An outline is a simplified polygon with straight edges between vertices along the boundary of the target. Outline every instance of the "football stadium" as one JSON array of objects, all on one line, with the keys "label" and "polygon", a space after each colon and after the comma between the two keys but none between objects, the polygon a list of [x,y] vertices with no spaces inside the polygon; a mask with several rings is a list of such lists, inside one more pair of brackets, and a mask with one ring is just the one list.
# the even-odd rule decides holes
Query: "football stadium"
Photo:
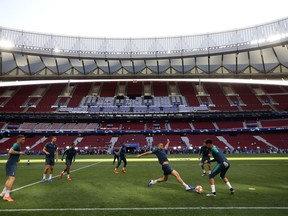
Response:
[{"label": "football stadium", "polygon": [[[153,37],[113,37],[96,37],[38,32],[31,30],[16,29],[9,26],[0,27],[0,193],[0,215],[7,215],[146,215],[284,215],[288,214],[287,180],[288,150],[288,17],[281,18],[231,30],[186,35]],[[203,145],[206,149],[208,160],[204,159]],[[212,165],[210,171],[206,164]]]}]

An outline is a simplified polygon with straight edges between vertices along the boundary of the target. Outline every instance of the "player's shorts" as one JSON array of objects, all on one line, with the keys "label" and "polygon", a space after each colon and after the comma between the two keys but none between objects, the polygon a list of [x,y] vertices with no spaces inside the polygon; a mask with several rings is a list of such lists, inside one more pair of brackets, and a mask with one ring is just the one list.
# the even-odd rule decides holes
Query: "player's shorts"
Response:
[{"label": "player's shorts", "polygon": [[71,166],[72,164],[72,160],[71,159],[67,159],[66,157],[66,162],[64,163],[68,166]]},{"label": "player's shorts", "polygon": [[230,163],[228,167],[226,167],[221,163],[222,164],[218,163],[217,164],[213,169],[211,172],[211,174],[209,176],[210,179],[213,178],[220,173],[220,176],[222,179],[225,178],[226,173],[230,167]]},{"label": "player's shorts", "polygon": [[55,164],[55,159],[54,158],[46,157],[45,162],[46,165],[54,166]]},{"label": "player's shorts", "polygon": [[122,160],[125,164],[127,161],[125,156],[124,156],[119,158],[121,159],[119,160]]},{"label": "player's shorts", "polygon": [[169,164],[164,164],[163,166],[162,164],[162,169],[164,173],[163,173],[165,176],[170,175],[173,170],[174,169],[170,167]]},{"label": "player's shorts", "polygon": [[127,161],[125,156],[119,156],[118,159],[118,165],[122,164],[121,163],[121,161],[123,161],[125,165],[126,163],[127,165]]},{"label": "player's shorts", "polygon": [[[211,157],[202,157],[201,162],[203,165],[205,161],[208,160],[209,162],[210,158]],[[210,162],[209,163],[210,165]]]},{"label": "player's shorts", "polygon": [[17,165],[14,165],[6,164],[6,174],[7,178],[9,176],[15,176],[16,174]]}]

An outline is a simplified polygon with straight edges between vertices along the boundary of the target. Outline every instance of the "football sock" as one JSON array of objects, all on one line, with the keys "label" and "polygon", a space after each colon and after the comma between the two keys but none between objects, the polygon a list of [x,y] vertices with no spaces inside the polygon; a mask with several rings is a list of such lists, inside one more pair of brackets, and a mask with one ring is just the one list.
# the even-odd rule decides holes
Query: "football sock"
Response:
[{"label": "football sock", "polygon": [[206,172],[206,170],[204,169],[202,171],[204,175]]},{"label": "football sock", "polygon": [[230,188],[228,189],[232,188],[232,187],[229,181],[227,183],[226,181],[226,185]]},{"label": "football sock", "polygon": [[151,180],[152,185],[153,184],[156,184],[157,182],[157,180]]},{"label": "football sock", "polygon": [[49,179],[52,179],[52,174],[49,174]]},{"label": "football sock", "polygon": [[6,193],[7,189],[8,188],[4,187],[2,193]]},{"label": "football sock", "polygon": [[70,178],[70,174],[67,174],[67,178]]},{"label": "football sock", "polygon": [[46,174],[43,174],[43,179],[46,179]]},{"label": "football sock", "polygon": [[216,190],[215,185],[211,185],[211,187],[212,193],[216,193]]},{"label": "football sock", "polygon": [[10,192],[10,190],[6,190],[6,192],[5,197],[9,197],[10,195],[11,190]]},{"label": "football sock", "polygon": [[191,188],[184,182],[181,184],[187,189]]},{"label": "football sock", "polygon": [[208,174],[209,172],[209,176],[211,174],[211,170],[209,170]]}]

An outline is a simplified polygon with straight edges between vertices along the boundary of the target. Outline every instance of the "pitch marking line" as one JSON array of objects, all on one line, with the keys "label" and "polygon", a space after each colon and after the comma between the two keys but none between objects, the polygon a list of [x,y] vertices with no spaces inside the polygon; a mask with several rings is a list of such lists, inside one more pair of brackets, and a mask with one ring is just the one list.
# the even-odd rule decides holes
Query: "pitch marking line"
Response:
[{"label": "pitch marking line", "polygon": [[[33,183],[17,188],[12,190],[12,192],[13,192],[29,187],[37,184],[42,183],[42,181],[38,181]],[[71,173],[74,172],[84,169],[85,169],[87,168],[98,164],[102,162],[98,162],[93,164],[92,164],[82,167],[79,168],[71,171]],[[61,176],[59,175],[55,175],[57,176],[53,176],[52,179],[59,177]]]},{"label": "pitch marking line", "polygon": [[158,208],[59,208],[39,209],[0,209],[0,212],[29,212],[34,211],[32,212],[37,212],[42,211],[40,212],[46,211],[50,211],[48,212],[55,211],[153,211],[174,210],[288,210],[288,207],[160,207]]}]

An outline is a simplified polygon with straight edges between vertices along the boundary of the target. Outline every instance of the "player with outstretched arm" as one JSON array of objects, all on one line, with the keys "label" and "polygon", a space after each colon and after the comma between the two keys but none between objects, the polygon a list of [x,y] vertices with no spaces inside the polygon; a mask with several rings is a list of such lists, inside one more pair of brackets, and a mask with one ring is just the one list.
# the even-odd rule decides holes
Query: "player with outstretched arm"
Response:
[{"label": "player with outstretched arm", "polygon": [[183,185],[187,191],[194,190],[195,188],[194,186],[190,186],[185,183],[182,179],[179,173],[175,170],[170,167],[168,159],[166,152],[169,146],[170,141],[168,138],[165,147],[163,143],[159,143],[158,146],[151,151],[146,152],[142,154],[137,155],[138,159],[139,158],[147,155],[154,154],[156,155],[164,173],[163,177],[157,178],[159,179],[152,180],[148,183],[148,187],[150,187],[154,184],[167,181],[169,175],[173,175],[181,185]]}]

